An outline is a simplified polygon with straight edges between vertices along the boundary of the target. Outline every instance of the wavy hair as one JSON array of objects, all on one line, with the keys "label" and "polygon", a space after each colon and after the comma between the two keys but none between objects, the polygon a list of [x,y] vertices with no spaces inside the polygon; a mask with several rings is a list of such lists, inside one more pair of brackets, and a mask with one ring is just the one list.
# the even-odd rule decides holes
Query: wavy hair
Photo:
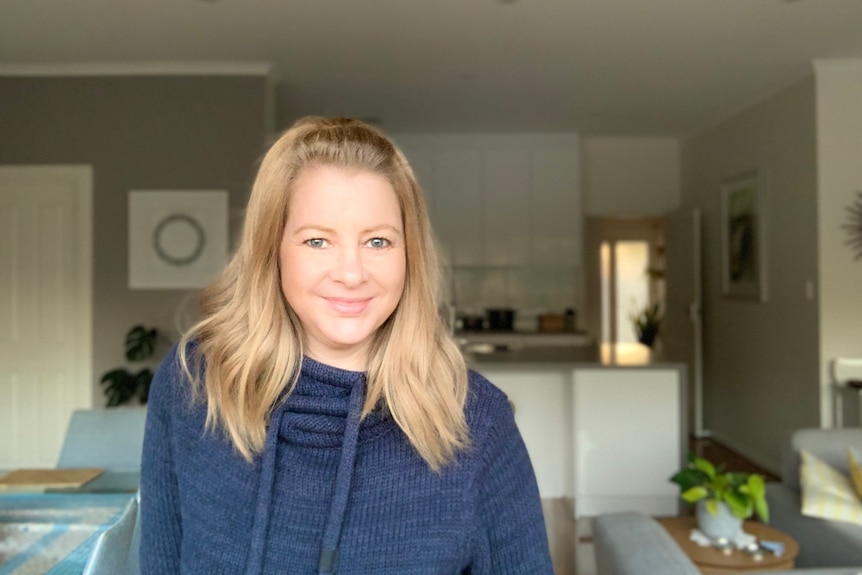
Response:
[{"label": "wavy hair", "polygon": [[[381,174],[392,184],[400,204],[406,251],[406,276],[403,294],[393,313],[378,330],[371,344],[367,369],[367,392],[362,417],[379,408],[387,409],[421,457],[435,471],[454,459],[457,452],[470,444],[464,409],[467,392],[467,372],[464,359],[439,316],[440,272],[434,240],[422,191],[404,155],[379,131],[355,119],[310,117],[301,119],[279,137],[264,156],[252,188],[240,244],[221,276],[201,293],[202,319],[184,335],[179,347],[181,365],[194,386],[196,398],[206,397],[208,430],[222,429],[240,454],[249,462],[263,450],[268,421],[279,400],[292,390],[298,378],[303,354],[303,326],[282,294],[279,275],[279,249],[295,184],[303,169],[322,165]],[[192,340],[198,342],[192,355],[185,351]]]}]

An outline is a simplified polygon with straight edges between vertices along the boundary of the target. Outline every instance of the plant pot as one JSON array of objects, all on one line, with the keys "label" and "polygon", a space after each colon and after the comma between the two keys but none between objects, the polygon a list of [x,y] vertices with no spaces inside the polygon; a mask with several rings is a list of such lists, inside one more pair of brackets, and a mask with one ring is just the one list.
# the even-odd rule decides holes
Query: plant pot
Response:
[{"label": "plant pot", "polygon": [[648,347],[652,348],[658,335],[658,326],[645,326],[639,334],[638,338],[639,342]]},{"label": "plant pot", "polygon": [[712,539],[717,539],[721,538],[732,539],[742,530],[743,519],[735,516],[725,502],[718,502],[718,511],[716,515],[711,514],[706,505],[706,500],[697,501],[696,508],[696,516],[698,527],[706,536]]}]

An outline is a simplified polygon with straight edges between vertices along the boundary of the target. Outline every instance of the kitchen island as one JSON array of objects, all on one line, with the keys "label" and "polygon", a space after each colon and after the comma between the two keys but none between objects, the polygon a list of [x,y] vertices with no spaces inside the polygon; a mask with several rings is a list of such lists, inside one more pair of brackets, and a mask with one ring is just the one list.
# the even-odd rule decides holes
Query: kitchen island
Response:
[{"label": "kitchen island", "polygon": [[485,376],[507,394],[514,407],[516,420],[531,457],[543,499],[565,498],[575,518],[622,510],[634,510],[656,515],[676,515],[679,509],[677,488],[667,480],[683,464],[687,447],[687,434],[685,413],[685,370],[684,365],[660,361],[638,344],[623,345],[611,348],[592,345],[568,346],[518,346],[477,353],[468,345],[464,350],[469,367]]}]

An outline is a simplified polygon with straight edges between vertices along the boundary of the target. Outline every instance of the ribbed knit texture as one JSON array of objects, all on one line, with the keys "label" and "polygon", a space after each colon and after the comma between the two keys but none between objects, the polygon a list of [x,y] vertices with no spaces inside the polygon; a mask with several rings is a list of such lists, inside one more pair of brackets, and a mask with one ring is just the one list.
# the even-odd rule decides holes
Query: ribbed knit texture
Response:
[{"label": "ribbed knit texture", "polygon": [[[264,453],[249,465],[220,433],[205,432],[206,406],[191,403],[189,386],[177,364],[175,349],[159,368],[151,388],[143,458],[141,497],[141,569],[143,574],[316,574],[324,547],[337,546],[336,575],[502,574],[551,575],[552,571],[538,491],[530,461],[504,394],[479,375],[471,372],[466,412],[473,446],[440,472],[431,471],[391,419],[373,412],[359,425],[354,455],[345,459],[351,440],[345,445],[351,394],[356,402],[364,385],[364,374],[337,369],[305,358],[295,392],[274,412]],[[346,497],[336,496],[336,485],[347,481]],[[342,461],[350,471],[337,479]]]}]

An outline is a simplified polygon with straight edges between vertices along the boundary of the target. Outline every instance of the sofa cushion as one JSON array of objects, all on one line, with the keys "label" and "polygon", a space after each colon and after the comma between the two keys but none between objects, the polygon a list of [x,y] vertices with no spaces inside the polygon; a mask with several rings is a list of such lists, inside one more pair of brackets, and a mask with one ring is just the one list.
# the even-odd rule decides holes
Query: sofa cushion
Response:
[{"label": "sofa cushion", "polygon": [[844,473],[849,473],[846,450],[849,446],[862,451],[862,427],[836,429],[802,429],[794,431],[788,436],[783,448],[782,459],[782,482],[792,489],[800,492],[799,471],[800,462],[799,452],[803,449],[814,455],[834,468]]},{"label": "sofa cushion", "polygon": [[807,451],[802,449],[801,453],[802,463],[800,470],[800,478],[802,486],[802,514],[807,516],[846,522],[862,524],[862,502],[857,495],[848,476],[840,472]]},{"label": "sofa cushion", "polygon": [[801,515],[801,494],[780,483],[767,483],[767,499],[770,509],[770,525],[794,537],[799,544],[800,549],[796,561],[796,567],[862,566],[862,526],[845,522],[833,521]]},{"label": "sofa cushion", "polygon": [[850,478],[851,480],[857,495],[862,497],[862,456],[855,448],[847,448],[848,465],[850,473]]}]

